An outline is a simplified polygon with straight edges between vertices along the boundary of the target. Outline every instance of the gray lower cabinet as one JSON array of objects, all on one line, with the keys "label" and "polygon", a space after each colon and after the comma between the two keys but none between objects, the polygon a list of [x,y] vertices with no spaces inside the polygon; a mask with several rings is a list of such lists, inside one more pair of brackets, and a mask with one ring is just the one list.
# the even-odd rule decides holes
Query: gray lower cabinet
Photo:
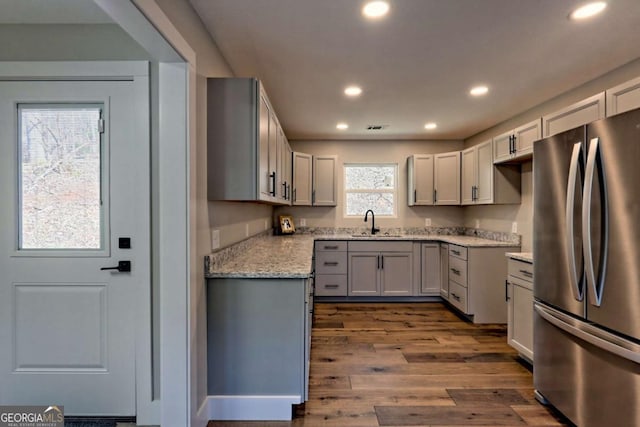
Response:
[{"label": "gray lower cabinet", "polygon": [[413,266],[413,243],[396,241],[392,242],[373,242],[356,241],[348,243],[348,296],[413,296],[414,273]]},{"label": "gray lower cabinet", "polygon": [[534,313],[533,304],[534,300],[533,293],[533,264],[514,259],[508,259],[508,277],[505,283],[506,288],[505,293],[508,309],[508,343],[514,348],[526,359],[532,362],[534,357],[533,350],[533,333]]},{"label": "gray lower cabinet", "polygon": [[224,409],[217,419],[242,419],[243,413],[234,414],[233,410],[242,412],[243,406],[257,398],[269,397],[271,405],[282,405],[281,411],[291,411],[291,404],[303,403],[308,397],[308,378],[312,313],[313,307],[311,279],[295,278],[265,279],[225,278],[208,280],[207,290],[208,380],[208,394],[211,399],[221,399]]},{"label": "gray lower cabinet", "polygon": [[421,271],[421,280],[420,295],[435,296],[440,295],[441,285],[440,276],[441,272],[440,247],[440,243],[423,243],[421,246],[421,262],[422,266]]},{"label": "gray lower cabinet", "polygon": [[320,296],[347,296],[347,273],[348,269],[347,248],[347,242],[343,241],[317,241],[315,244],[315,270],[316,274],[315,295]]},{"label": "gray lower cabinet", "polygon": [[507,306],[505,302],[504,277],[507,273],[507,265],[506,252],[518,252],[520,247],[466,247],[449,244],[449,263],[448,268],[449,290],[449,301],[451,305],[463,313],[473,317],[474,323],[507,323]]},{"label": "gray lower cabinet", "polygon": [[449,264],[449,248],[447,243],[441,243],[439,248],[440,254],[440,295],[444,300],[449,300],[449,282],[448,278]]}]

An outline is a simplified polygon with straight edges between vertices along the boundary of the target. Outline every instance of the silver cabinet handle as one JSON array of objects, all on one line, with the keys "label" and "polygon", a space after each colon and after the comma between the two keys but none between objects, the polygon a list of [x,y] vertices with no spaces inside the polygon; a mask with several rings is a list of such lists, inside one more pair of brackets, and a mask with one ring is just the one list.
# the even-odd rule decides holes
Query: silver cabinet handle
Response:
[{"label": "silver cabinet handle", "polygon": [[606,264],[608,240],[608,227],[607,194],[602,162],[601,161],[599,172],[602,195],[601,199],[602,213],[602,224],[601,237],[603,243],[601,249],[601,263],[602,267],[598,278],[596,278],[593,256],[591,233],[592,220],[591,215],[591,204],[593,188],[593,179],[596,168],[596,162],[599,155],[599,138],[592,138],[590,144],[585,174],[585,182],[582,211],[582,225],[584,260],[590,301],[592,305],[599,307],[602,302],[602,297],[604,285],[604,278],[606,274]]},{"label": "silver cabinet handle", "polygon": [[574,144],[571,160],[567,188],[566,206],[565,217],[566,221],[565,238],[565,243],[567,247],[568,255],[570,279],[573,296],[577,301],[582,301],[584,296],[583,288],[580,284],[582,278],[578,279],[574,241],[575,230],[574,229],[574,213],[575,191],[578,175],[578,170],[581,169],[582,161],[582,155],[583,151],[581,142]]}]

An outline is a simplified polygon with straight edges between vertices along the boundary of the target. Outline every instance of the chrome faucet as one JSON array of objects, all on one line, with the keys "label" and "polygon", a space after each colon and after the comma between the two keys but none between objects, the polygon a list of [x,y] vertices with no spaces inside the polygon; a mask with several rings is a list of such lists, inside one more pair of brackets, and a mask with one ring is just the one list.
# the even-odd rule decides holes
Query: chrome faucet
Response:
[{"label": "chrome faucet", "polygon": [[365,223],[366,221],[367,223],[369,211],[371,213],[372,217],[372,223],[371,234],[374,235],[375,235],[375,233],[380,231],[380,229],[375,227],[375,219],[374,212],[370,209],[366,211],[364,221]]}]

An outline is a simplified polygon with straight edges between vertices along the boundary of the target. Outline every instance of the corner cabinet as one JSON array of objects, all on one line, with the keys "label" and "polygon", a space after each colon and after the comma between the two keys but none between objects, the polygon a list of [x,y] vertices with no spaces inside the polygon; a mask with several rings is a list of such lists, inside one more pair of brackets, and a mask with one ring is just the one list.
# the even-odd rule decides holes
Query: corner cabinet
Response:
[{"label": "corner cabinet", "polygon": [[516,204],[521,202],[521,176],[518,165],[494,165],[493,158],[493,142],[489,140],[464,150],[461,154],[461,201],[463,205],[484,204]]},{"label": "corner cabinet", "polygon": [[337,206],[337,182],[336,178],[338,165],[338,160],[336,155],[313,155],[297,152],[293,152],[293,205],[300,206]]},{"label": "corner cabinet", "polygon": [[520,162],[528,160],[532,158],[533,150],[533,142],[542,137],[542,127],[540,118],[493,138],[493,159],[494,163],[512,162]]},{"label": "corner cabinet", "polygon": [[411,296],[413,292],[413,242],[374,242],[354,241],[348,243],[348,296]]},{"label": "corner cabinet", "polygon": [[208,78],[207,82],[208,200],[242,201],[260,201],[275,204],[289,205],[291,197],[286,188],[291,179],[288,174],[287,161],[283,161],[282,151],[288,151],[288,143],[268,98],[260,82],[253,78]]},{"label": "corner cabinet", "polygon": [[549,115],[543,116],[543,137],[547,137],[601,119],[605,117],[605,92],[602,92],[564,108]]}]

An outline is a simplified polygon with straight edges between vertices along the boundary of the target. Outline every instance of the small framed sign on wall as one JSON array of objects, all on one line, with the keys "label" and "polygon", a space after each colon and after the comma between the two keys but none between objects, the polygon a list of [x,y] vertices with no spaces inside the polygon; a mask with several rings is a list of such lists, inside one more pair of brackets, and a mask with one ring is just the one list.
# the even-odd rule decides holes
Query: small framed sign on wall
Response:
[{"label": "small framed sign on wall", "polygon": [[293,218],[292,216],[284,215],[280,215],[279,218],[280,230],[281,234],[291,234],[295,232],[295,227],[294,223]]}]

